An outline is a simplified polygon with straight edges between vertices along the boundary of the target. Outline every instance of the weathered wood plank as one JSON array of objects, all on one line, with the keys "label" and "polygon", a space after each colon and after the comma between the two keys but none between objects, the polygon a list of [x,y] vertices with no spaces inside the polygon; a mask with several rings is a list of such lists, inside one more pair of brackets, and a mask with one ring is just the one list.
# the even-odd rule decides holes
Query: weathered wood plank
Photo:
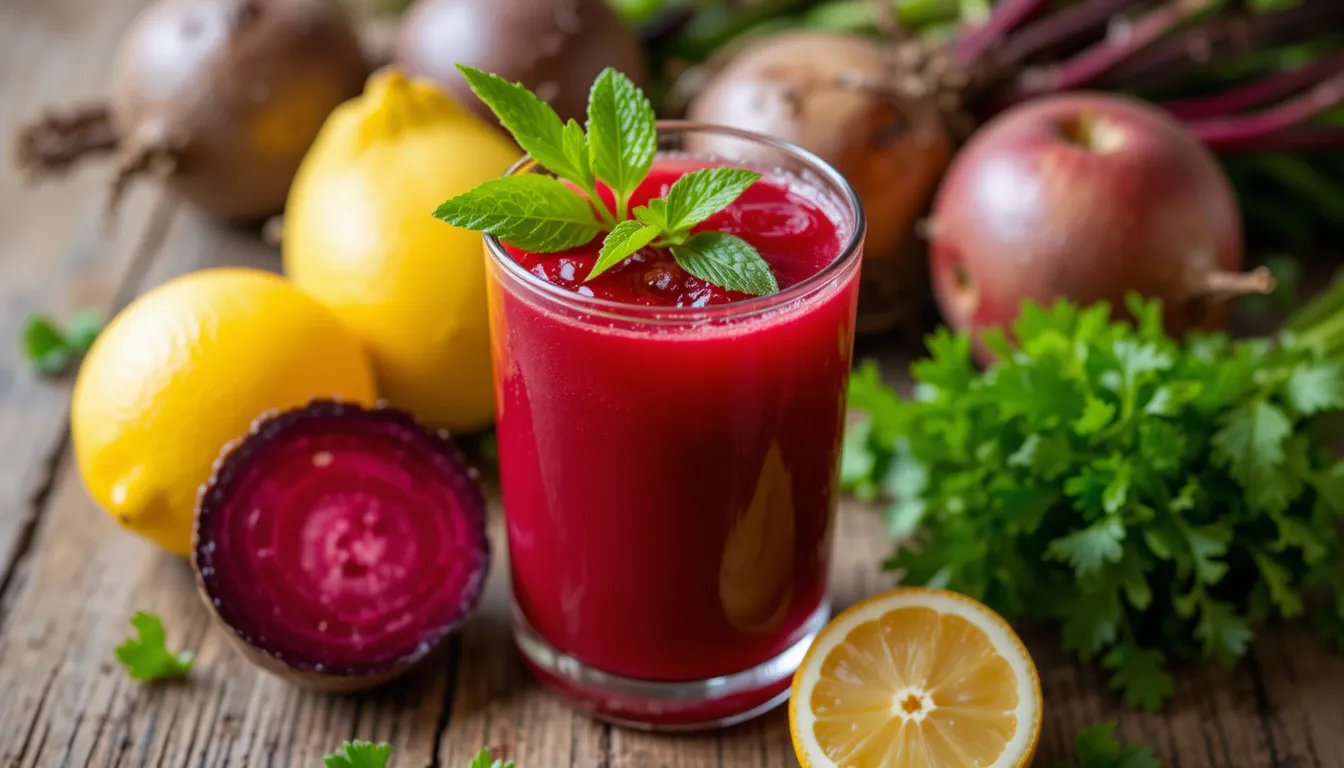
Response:
[{"label": "weathered wood plank", "polygon": [[[69,382],[42,382],[33,376],[15,352],[25,317],[36,310],[62,319],[86,305],[108,310],[118,301],[118,291],[151,251],[169,212],[156,192],[138,188],[125,200],[115,237],[100,229],[109,171],[106,167],[83,169],[66,181],[28,189],[13,169],[7,150],[0,162],[0,297],[0,440],[0,458],[6,471],[0,474],[0,622],[4,612],[4,596],[21,573],[21,556],[30,548],[36,520],[35,511],[46,494],[64,441]],[[6,147],[20,124],[36,116],[44,105],[99,96],[117,38],[146,0],[18,0],[0,5],[0,139]]]}]

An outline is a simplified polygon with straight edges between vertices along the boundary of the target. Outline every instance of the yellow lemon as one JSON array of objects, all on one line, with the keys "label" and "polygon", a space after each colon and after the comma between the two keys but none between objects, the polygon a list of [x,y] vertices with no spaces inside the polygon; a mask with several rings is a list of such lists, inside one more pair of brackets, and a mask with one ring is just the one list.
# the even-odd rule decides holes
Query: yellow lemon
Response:
[{"label": "yellow lemon", "polygon": [[165,549],[184,556],[190,552],[195,498],[225,444],[245,435],[252,421],[266,411],[299,406],[316,397],[334,397],[369,405],[376,399],[373,371],[357,340],[332,313],[277,275],[250,269],[213,269],[177,278],[145,294],[120,313],[100,335],[80,368],[73,395],[71,426],[77,464],[91,496],[123,526],[147,537]]},{"label": "yellow lemon", "polygon": [[291,187],[282,232],[285,273],[299,286],[337,313],[361,339],[375,364],[381,393],[392,405],[412,411],[424,421],[454,430],[473,430],[488,426],[494,416],[483,249],[480,235],[433,219],[432,213],[441,202],[500,175],[521,156],[512,143],[429,83],[410,79],[394,70],[382,70],[371,77],[363,95],[339,107],[326,123]]},{"label": "yellow lemon", "polygon": [[1030,765],[1039,737],[1042,719],[1042,697],[1038,673],[1022,642],[1003,619],[973,599],[943,590],[908,588],[871,597],[842,613],[820,632],[795,677],[790,706],[790,724],[796,753],[804,768],[1021,768]]}]

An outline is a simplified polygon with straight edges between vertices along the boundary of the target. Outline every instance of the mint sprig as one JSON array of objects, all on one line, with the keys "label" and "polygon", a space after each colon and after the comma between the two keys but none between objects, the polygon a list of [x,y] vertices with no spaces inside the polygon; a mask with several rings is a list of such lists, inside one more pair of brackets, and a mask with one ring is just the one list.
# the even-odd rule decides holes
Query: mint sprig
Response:
[{"label": "mint sprig", "polygon": [[[648,175],[657,152],[656,116],[648,99],[630,79],[610,67],[601,73],[591,88],[586,131],[575,121],[562,122],[555,110],[521,85],[468,66],[458,65],[471,87],[526,152],[558,178],[527,173],[491,180],[440,205],[433,215],[452,225],[490,234],[520,248],[539,253],[560,252],[586,243],[606,232],[599,256],[585,280],[592,280],[646,247],[669,248],[675,261],[688,273],[730,291],[760,296],[780,290],[769,266],[751,244],[729,233],[704,231],[692,235],[692,229],[728,206],[761,177],[757,172],[742,168],[718,167],[695,170],[676,180],[663,198],[654,198],[630,212],[630,197]],[[599,192],[599,183],[609,191],[613,202],[609,205]]]}]

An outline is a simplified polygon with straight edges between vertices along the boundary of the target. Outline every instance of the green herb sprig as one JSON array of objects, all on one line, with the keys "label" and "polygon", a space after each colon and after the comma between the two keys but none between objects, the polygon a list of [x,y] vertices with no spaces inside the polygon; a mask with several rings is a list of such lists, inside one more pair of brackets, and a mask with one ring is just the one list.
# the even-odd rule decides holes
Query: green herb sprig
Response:
[{"label": "green herb sprig", "polygon": [[323,761],[325,768],[385,768],[390,761],[391,751],[391,745],[387,743],[376,743],[360,740],[342,742],[341,748],[330,754],[324,756]]},{"label": "green herb sprig", "polygon": [[[656,120],[650,101],[628,77],[609,67],[599,75],[590,92],[586,129],[573,119],[563,123],[552,107],[521,85],[468,66],[458,65],[471,87],[525,151],[556,177],[522,173],[488,181],[440,205],[433,215],[452,225],[490,234],[519,248],[540,253],[558,252],[588,243],[601,233],[606,233],[597,261],[585,279],[590,281],[646,247],[669,248],[677,264],[688,273],[727,290],[762,296],[780,290],[768,264],[748,242],[728,233],[705,231],[692,234],[692,229],[732,203],[761,176],[745,168],[715,167],[689,172],[672,184],[665,196],[630,210],[630,197],[648,175],[657,152]],[[609,190],[614,200],[614,211],[599,193],[599,183]]]},{"label": "green herb sprig", "polygon": [[25,322],[22,339],[22,348],[25,358],[36,372],[45,376],[56,376],[65,371],[90,348],[103,326],[101,314],[97,309],[83,309],[73,315],[63,330],[53,319],[40,315],[30,315]]},{"label": "green herb sprig", "polygon": [[969,337],[941,330],[928,339],[930,358],[915,364],[916,397],[904,400],[883,383],[875,366],[861,369],[851,380],[850,403],[869,417],[846,436],[843,484],[861,496],[886,499],[889,530],[902,543],[886,566],[904,572],[906,582],[947,587],[977,597],[1008,617],[1035,616],[1057,626],[1065,650],[1110,669],[1111,683],[1131,706],[1159,709],[1173,693],[1167,663],[1202,656],[1230,664],[1245,654],[1255,627],[1272,616],[1297,617],[1315,596],[1324,603],[1310,612],[1344,649],[1344,555],[1336,528],[1344,517],[1344,463],[1331,457],[1324,428],[1329,416],[1344,406],[1344,282],[1322,305],[1303,309],[1311,322],[1294,324],[1277,339],[1231,340],[1225,335],[1194,336],[1183,345],[1163,333],[1161,303],[1134,299],[1128,306],[1137,323],[1112,321],[1105,305],[1082,309],[1063,301],[1048,309],[1027,304],[1013,327],[1017,349],[1000,333],[984,337],[1000,362],[983,373],[972,364]]},{"label": "green herb sprig", "polygon": [[132,679],[146,681],[175,679],[185,677],[194,664],[194,654],[189,651],[175,653],[167,650],[165,632],[162,620],[156,615],[142,611],[135,614],[130,621],[138,636],[128,639],[114,650],[116,658],[125,668]]},{"label": "green herb sprig", "polygon": [[[1161,768],[1161,763],[1149,749],[1140,745],[1130,745],[1122,747],[1114,735],[1116,724],[1112,721],[1088,727],[1078,734],[1076,741],[1076,768]],[[1061,763],[1055,768],[1075,768],[1071,764]]]}]

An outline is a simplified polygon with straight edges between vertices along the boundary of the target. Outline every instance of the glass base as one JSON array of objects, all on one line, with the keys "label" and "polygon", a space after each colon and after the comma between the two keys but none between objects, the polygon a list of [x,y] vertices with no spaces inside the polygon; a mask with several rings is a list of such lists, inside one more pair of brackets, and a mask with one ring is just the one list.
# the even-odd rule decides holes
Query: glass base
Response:
[{"label": "glass base", "polygon": [[793,676],[816,635],[829,619],[830,605],[826,599],[798,630],[798,639],[781,654],[747,670],[703,680],[683,681],[651,681],[617,676],[589,666],[555,649],[538,634],[515,604],[513,611],[513,636],[526,664],[542,683],[563,696],[574,706],[598,718],[623,727],[657,731],[688,731],[731,726],[759,716],[787,701]]}]

